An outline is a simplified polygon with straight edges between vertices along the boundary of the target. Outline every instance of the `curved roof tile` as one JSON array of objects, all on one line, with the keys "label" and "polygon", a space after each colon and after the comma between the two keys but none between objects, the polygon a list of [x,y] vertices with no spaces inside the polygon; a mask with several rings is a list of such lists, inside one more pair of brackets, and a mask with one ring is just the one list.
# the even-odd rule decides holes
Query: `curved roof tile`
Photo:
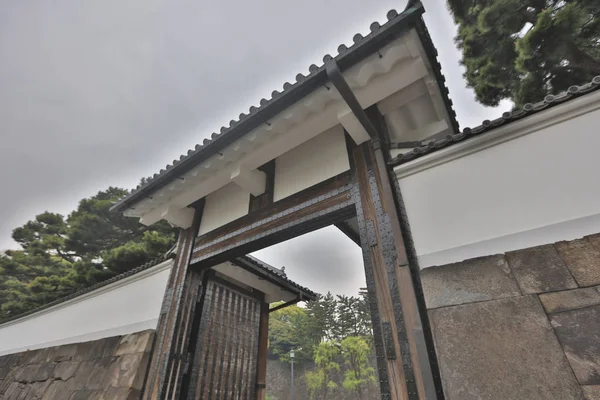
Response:
[{"label": "curved roof tile", "polygon": [[[371,33],[364,37],[359,33],[353,36],[354,44],[349,47],[343,44],[338,47],[338,54],[334,56],[328,54],[323,57],[323,63],[320,67],[314,64],[308,67],[308,75],[297,74],[295,83],[284,82],[282,92],[275,90],[271,93],[271,99],[261,99],[258,107],[254,106],[250,107],[248,114],[241,113],[238,120],[231,120],[228,127],[224,126],[220,128],[219,133],[213,133],[210,139],[204,139],[203,143],[196,146],[180,157],[179,161],[167,166],[143,184],[139,185],[126,196],[114,204],[112,209],[121,211],[140,200],[144,194],[152,192],[167,184],[172,179],[167,176],[170,171],[181,167],[181,175],[221,149],[216,144],[228,137],[234,129],[239,128],[257,116],[288,96],[296,93],[302,98],[306,93],[298,90],[301,86],[316,82],[318,76],[325,77],[325,63],[335,58],[342,69],[345,60],[347,68],[375,51],[374,47],[379,46],[395,34],[402,31],[406,28],[415,26],[423,41],[424,46],[428,54],[444,97],[446,97],[448,91],[444,84],[445,79],[441,73],[441,68],[436,58],[437,54],[425,25],[420,17],[424,10],[420,1],[411,0],[404,11],[400,13],[392,9],[386,14],[387,20],[383,25],[376,21],[370,25]],[[446,105],[454,125],[458,129],[454,112],[451,107],[451,101],[446,98]],[[252,126],[244,132],[236,135],[240,137],[252,130]],[[211,147],[215,146],[214,151],[207,153]],[[204,153],[204,158],[198,157]],[[238,139],[232,136],[231,140]],[[284,109],[287,105],[283,103]]]},{"label": "curved roof tile", "polygon": [[596,90],[600,89],[600,76],[595,76],[593,80],[585,84],[578,86],[572,86],[566,91],[555,95],[549,94],[541,102],[525,104],[522,108],[503,113],[501,117],[493,120],[485,120],[479,125],[473,128],[467,127],[457,133],[448,135],[444,138],[426,142],[408,152],[401,154],[390,160],[389,164],[395,166],[400,165],[454,144],[485,133],[497,128],[508,124],[570,100]]}]

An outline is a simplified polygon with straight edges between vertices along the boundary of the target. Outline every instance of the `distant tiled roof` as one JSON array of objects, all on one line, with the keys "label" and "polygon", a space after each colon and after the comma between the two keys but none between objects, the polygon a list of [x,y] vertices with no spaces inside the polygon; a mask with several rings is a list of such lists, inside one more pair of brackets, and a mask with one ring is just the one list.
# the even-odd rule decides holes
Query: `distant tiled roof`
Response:
[{"label": "distant tiled roof", "polygon": [[262,271],[267,274],[276,278],[284,285],[294,289],[302,296],[303,300],[315,300],[318,295],[314,292],[288,279],[284,271],[271,266],[256,258],[251,256],[244,256],[239,258],[238,257],[236,264],[241,267],[252,270],[253,272]]},{"label": "distant tiled roof", "polygon": [[421,18],[424,9],[420,1],[411,0],[404,11],[399,14],[393,9],[387,13],[387,22],[382,25],[374,21],[370,26],[371,33],[364,37],[359,33],[353,37],[354,44],[349,47],[343,44],[337,48],[338,54],[334,56],[326,54],[320,67],[313,63],[309,68],[307,76],[301,73],[296,75],[296,83],[284,82],[282,91],[273,90],[270,99],[262,98],[257,106],[251,106],[247,114],[241,113],[238,119],[231,120],[228,126],[221,127],[219,132],[211,134],[211,139],[204,139],[203,143],[198,145],[154,175],[145,184],[140,185],[129,194],[115,204],[111,209],[122,211],[151,193],[175,179],[218,152],[277,114],[328,81],[324,64],[334,58],[341,70],[347,69],[396,38],[409,27],[416,27],[429,57],[454,127],[458,129],[455,116],[450,100],[447,96],[448,91],[444,84],[445,80],[441,73],[440,66],[436,58],[437,53]]},{"label": "distant tiled roof", "polygon": [[600,88],[600,76],[596,76],[591,82],[578,86],[572,86],[566,91],[556,95],[547,95],[541,102],[525,104],[521,109],[503,113],[502,117],[492,120],[486,120],[480,125],[474,128],[466,128],[461,132],[454,134],[450,134],[444,138],[425,142],[421,145],[405,153],[401,154],[390,160],[390,164],[394,166],[400,165],[454,144],[485,133],[497,128],[503,126],[557,105],[564,103]]}]

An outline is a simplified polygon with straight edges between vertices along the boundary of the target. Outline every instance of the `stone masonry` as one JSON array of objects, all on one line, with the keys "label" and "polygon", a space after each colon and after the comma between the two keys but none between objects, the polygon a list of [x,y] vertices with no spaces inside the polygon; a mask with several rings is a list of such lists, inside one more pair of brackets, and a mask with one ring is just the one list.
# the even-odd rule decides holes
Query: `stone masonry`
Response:
[{"label": "stone masonry", "polygon": [[136,400],[140,398],[154,334],[152,330],[132,334],[107,338],[83,343],[71,344],[7,355],[0,357],[0,400],[33,400],[37,399],[50,400]]},{"label": "stone masonry", "polygon": [[571,241],[566,241],[425,269],[421,272],[423,287],[447,400],[513,400],[521,399],[600,400],[600,233]]}]

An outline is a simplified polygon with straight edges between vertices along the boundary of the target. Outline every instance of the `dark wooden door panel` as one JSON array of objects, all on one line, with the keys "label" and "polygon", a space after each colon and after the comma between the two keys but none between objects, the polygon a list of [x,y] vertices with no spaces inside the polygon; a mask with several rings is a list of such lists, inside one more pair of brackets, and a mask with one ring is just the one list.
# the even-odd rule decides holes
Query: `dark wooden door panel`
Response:
[{"label": "dark wooden door panel", "polygon": [[212,400],[230,399],[249,400],[254,399],[256,387],[256,375],[261,299],[216,278],[210,278],[206,285],[199,329],[191,374],[191,383],[188,398]]}]

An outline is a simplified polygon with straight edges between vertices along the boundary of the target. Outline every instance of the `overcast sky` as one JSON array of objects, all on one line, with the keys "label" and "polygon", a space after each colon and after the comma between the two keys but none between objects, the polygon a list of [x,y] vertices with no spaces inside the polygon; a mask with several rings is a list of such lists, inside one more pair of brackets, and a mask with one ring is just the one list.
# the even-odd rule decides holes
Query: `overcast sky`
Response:
[{"label": "overcast sky", "polygon": [[[309,64],[319,64],[325,53],[335,53],[339,43],[351,44],[354,33],[367,34],[372,21],[384,22],[388,9],[403,10],[406,0],[302,0],[209,1],[187,0],[46,0],[26,1],[0,0],[0,229],[0,250],[16,246],[10,237],[11,231],[44,210],[68,214],[81,198],[90,196],[110,185],[131,188],[142,178],[153,174],[236,116],[295,77],[298,72],[307,73]],[[290,276],[315,290],[353,293],[364,283],[359,248],[332,228],[325,229],[257,254],[275,265],[285,265]],[[461,127],[477,125],[486,118],[495,118],[510,107],[507,103],[496,109],[485,108],[474,101],[473,92],[465,88],[459,63],[460,54],[452,42],[456,29],[442,0],[425,1],[425,20],[433,38]]]}]

